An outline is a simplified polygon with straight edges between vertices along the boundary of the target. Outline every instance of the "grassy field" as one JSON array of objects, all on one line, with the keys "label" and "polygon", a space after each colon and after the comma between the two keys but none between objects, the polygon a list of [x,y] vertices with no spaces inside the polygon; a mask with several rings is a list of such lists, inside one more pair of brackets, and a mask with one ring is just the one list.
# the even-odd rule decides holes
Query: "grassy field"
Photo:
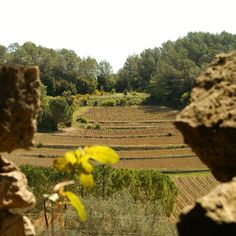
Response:
[{"label": "grassy field", "polygon": [[[73,119],[73,127],[63,129],[58,132],[52,133],[36,133],[33,141],[35,146],[29,151],[21,150],[15,151],[9,155],[3,154],[18,165],[26,163],[41,166],[51,166],[54,158],[61,156],[67,151],[79,147],[88,146],[98,144],[111,146],[119,153],[121,160],[114,168],[155,169],[170,174],[179,189],[179,195],[177,200],[176,209],[173,215],[175,218],[183,208],[192,203],[197,198],[207,193],[217,185],[217,181],[207,172],[208,168],[199,160],[189,147],[185,145],[182,136],[173,124],[177,112],[164,107],[146,106],[134,106],[130,107],[82,107],[75,112]],[[77,122],[81,117],[87,121],[85,123]]]}]

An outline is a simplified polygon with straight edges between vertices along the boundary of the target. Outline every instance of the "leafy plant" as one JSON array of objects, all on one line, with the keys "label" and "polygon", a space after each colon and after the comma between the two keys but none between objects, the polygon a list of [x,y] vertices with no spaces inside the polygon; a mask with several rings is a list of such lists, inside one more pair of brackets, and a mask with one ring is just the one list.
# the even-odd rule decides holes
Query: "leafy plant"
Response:
[{"label": "leafy plant", "polygon": [[93,146],[91,147],[86,147],[82,149],[78,149],[73,152],[67,152],[64,157],[58,158],[54,161],[54,168],[62,172],[66,172],[69,174],[75,174],[79,177],[75,180],[77,181],[71,180],[63,182],[56,185],[53,190],[53,194],[44,194],[44,197],[54,203],[60,204],[63,202],[67,202],[74,207],[82,222],[85,222],[87,218],[85,208],[80,199],[77,195],[72,192],[63,190],[67,186],[79,182],[85,189],[89,189],[93,187],[94,183],[93,170],[93,166],[89,161],[91,159],[98,162],[102,164],[115,164],[119,159],[117,153],[112,149],[108,147],[104,146]]},{"label": "leafy plant", "polygon": [[78,117],[77,119],[77,123],[78,122],[85,124],[88,124],[88,119],[85,117]]},{"label": "leafy plant", "polygon": [[101,102],[101,106],[109,107],[113,107],[116,106],[116,100],[112,99],[107,99],[109,100],[105,100]]}]

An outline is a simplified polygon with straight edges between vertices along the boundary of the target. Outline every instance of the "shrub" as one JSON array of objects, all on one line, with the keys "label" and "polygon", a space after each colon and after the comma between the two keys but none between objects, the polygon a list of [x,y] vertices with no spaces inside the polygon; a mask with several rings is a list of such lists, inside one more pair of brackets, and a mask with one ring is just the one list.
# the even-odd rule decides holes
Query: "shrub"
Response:
[{"label": "shrub", "polygon": [[83,98],[81,102],[82,104],[82,106],[88,106],[89,104],[88,99],[87,98]]},{"label": "shrub", "polygon": [[147,203],[135,202],[127,189],[124,189],[119,192],[116,192],[110,199],[104,199],[88,196],[83,200],[88,209],[89,220],[84,224],[78,224],[75,213],[69,208],[66,215],[69,219],[66,219],[67,225],[66,229],[74,229],[78,228],[78,235],[98,235],[102,236],[107,235],[131,235],[164,236],[175,236],[177,235],[174,223],[171,222],[164,214],[160,203],[146,202]]},{"label": "shrub", "polygon": [[128,90],[126,89],[125,88],[123,92],[124,96],[127,96],[128,94]]},{"label": "shrub", "polygon": [[122,106],[123,106],[127,105],[126,98],[121,98],[117,100],[117,105]]},{"label": "shrub", "polygon": [[[177,189],[174,183],[169,176],[160,173],[160,172],[152,170],[140,170],[118,169],[114,169],[108,166],[96,166],[94,170],[94,177],[96,185],[90,190],[89,194],[97,198],[108,199],[116,193],[126,189],[132,197],[134,201],[143,203],[152,202],[161,204],[164,214],[169,216],[173,209],[177,193]],[[21,169],[29,181],[29,185],[34,194],[41,199],[39,204],[37,206],[42,208],[42,194],[49,191],[57,182],[61,182],[65,178],[66,174],[58,172],[51,168],[39,167],[35,167],[28,165],[22,165]],[[83,190],[80,185],[74,185],[70,187],[73,192],[79,195],[88,197],[88,193]]]},{"label": "shrub", "polygon": [[168,132],[167,135],[168,136],[173,136],[173,133],[172,132]]},{"label": "shrub", "polygon": [[94,129],[98,129],[97,130],[101,129],[101,125],[98,123],[96,123],[94,127]]},{"label": "shrub", "polygon": [[115,94],[116,93],[116,89],[114,87],[111,91],[111,94]]},{"label": "shrub", "polygon": [[58,129],[58,125],[65,126],[70,126],[72,122],[72,117],[74,110],[73,98],[71,97],[53,97],[55,98],[50,98],[47,103],[42,105],[41,107],[37,117],[37,127],[38,131],[42,132],[55,131]]},{"label": "shrub", "polygon": [[42,148],[43,147],[43,143],[41,142],[37,143],[35,146],[38,148]]},{"label": "shrub", "polygon": [[57,123],[54,117],[51,112],[50,113],[49,107],[41,107],[41,109],[39,111],[37,118],[37,130],[40,132],[46,132],[53,131],[57,130]]},{"label": "shrub", "polygon": [[105,100],[101,102],[101,105],[107,107],[112,107],[116,106],[116,100],[112,99],[108,99],[110,100]]},{"label": "shrub", "polygon": [[85,124],[88,124],[88,119],[85,117],[78,117],[77,120],[77,122]]},{"label": "shrub", "polygon": [[98,101],[96,99],[93,103],[93,106],[98,106]]},{"label": "shrub", "polygon": [[86,128],[89,129],[94,129],[93,125],[89,124],[89,126],[88,124]]}]

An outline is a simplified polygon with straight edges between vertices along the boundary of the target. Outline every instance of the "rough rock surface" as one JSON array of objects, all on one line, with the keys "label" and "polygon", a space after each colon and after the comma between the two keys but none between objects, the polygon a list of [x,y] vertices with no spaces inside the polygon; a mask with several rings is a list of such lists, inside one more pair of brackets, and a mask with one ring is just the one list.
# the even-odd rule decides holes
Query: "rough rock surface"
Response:
[{"label": "rough rock surface", "polygon": [[38,67],[34,66],[30,67],[20,66],[14,66],[0,65],[0,152],[10,152],[17,148],[27,148],[31,145],[32,139],[35,129],[34,121],[35,121],[36,114],[39,108],[39,88],[40,84],[39,77],[39,71]]},{"label": "rough rock surface", "polygon": [[228,54],[218,54],[210,65],[196,80],[196,85],[191,94],[191,102],[176,118],[175,125],[183,134],[186,143],[190,145],[193,150],[206,165],[211,169],[213,174],[219,181],[224,182],[231,180],[236,174],[236,91],[236,51]]},{"label": "rough rock surface", "polygon": [[[28,148],[31,144],[35,128],[35,122],[36,114],[39,108],[39,100],[40,96],[39,89],[40,85],[39,76],[39,70],[37,66],[32,67],[0,65],[0,152],[10,152],[17,148]],[[12,163],[0,157],[0,236],[30,236],[35,235],[34,228],[29,219],[25,216],[10,213],[8,209],[17,208],[24,208],[33,205],[35,202],[35,198],[33,194],[27,190],[27,180],[24,174],[20,172],[18,168]]]},{"label": "rough rock surface", "polygon": [[209,236],[236,235],[236,178],[234,181],[227,183],[222,184],[215,188],[211,193],[197,201],[194,206],[191,210],[188,209],[180,215],[180,223],[177,224],[179,235],[184,236]]},{"label": "rough rock surface", "polygon": [[22,216],[18,214],[13,214],[6,211],[7,212],[1,212],[0,215],[0,235],[3,236],[31,236],[35,235],[34,227],[33,226],[29,219],[25,216]]},{"label": "rough rock surface", "polygon": [[4,159],[0,156],[0,211],[5,210],[3,209],[19,208],[23,208],[31,206],[35,204],[35,198],[33,194],[27,190],[27,180],[24,174],[20,172],[18,168],[12,163]]}]

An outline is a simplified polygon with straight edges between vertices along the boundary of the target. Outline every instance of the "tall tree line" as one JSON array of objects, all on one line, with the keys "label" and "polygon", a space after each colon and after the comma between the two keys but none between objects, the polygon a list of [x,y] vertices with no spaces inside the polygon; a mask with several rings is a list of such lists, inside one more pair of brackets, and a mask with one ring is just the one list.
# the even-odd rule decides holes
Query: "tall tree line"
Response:
[{"label": "tall tree line", "polygon": [[98,62],[93,57],[81,58],[73,51],[65,49],[55,50],[36,45],[31,42],[27,42],[20,46],[17,42],[5,47],[0,45],[0,63],[10,63],[28,65],[39,65],[41,73],[41,78],[42,82],[47,88],[47,94],[53,96],[61,95],[66,91],[70,91],[71,94],[82,93],[92,93],[97,89],[110,92],[113,88],[122,93],[125,90],[131,90],[150,93],[155,103],[172,106],[179,108],[183,107],[188,101],[190,91],[194,84],[195,78],[213,58],[217,54],[223,52],[228,52],[236,49],[236,35],[225,32],[219,34],[215,34],[199,32],[190,32],[186,36],[175,41],[167,41],[160,46],[152,49],[146,49],[138,55],[129,55],[123,67],[119,70],[117,74],[113,73],[111,65],[106,60]]},{"label": "tall tree line", "polygon": [[118,73],[118,79],[116,85],[118,91],[122,91],[126,88],[130,90],[143,91],[149,92],[152,96],[157,104],[162,104],[172,106],[179,108],[185,106],[188,101],[190,91],[194,84],[194,79],[205,67],[213,58],[217,54],[223,52],[228,52],[236,49],[236,35],[225,32],[218,34],[214,34],[199,32],[190,32],[186,36],[175,41],[168,41],[162,44],[161,47],[145,50],[139,55],[132,55],[128,57],[122,69]]},{"label": "tall tree line", "polygon": [[94,58],[90,57],[84,58],[80,58],[74,51],[65,49],[55,50],[40,46],[36,46],[33,42],[27,42],[20,46],[18,43],[14,43],[6,47],[0,45],[0,63],[6,63],[28,65],[37,65],[40,67],[41,79],[42,83],[47,87],[47,94],[53,96],[62,95],[65,91],[69,91],[73,94],[80,93],[93,93],[98,86],[103,87],[99,83],[104,83],[104,88],[109,90],[111,86],[114,87],[114,83],[109,83],[103,80],[113,81],[113,74],[111,65],[106,61],[97,62]]}]

